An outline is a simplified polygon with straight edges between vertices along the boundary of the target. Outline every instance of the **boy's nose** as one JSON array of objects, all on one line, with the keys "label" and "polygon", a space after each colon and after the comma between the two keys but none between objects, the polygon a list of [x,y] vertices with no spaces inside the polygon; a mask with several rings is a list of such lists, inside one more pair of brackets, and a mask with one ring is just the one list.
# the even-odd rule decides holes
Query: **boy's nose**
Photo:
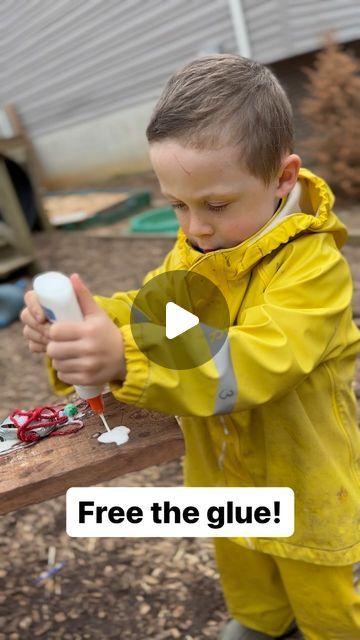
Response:
[{"label": "boy's nose", "polygon": [[213,234],[213,229],[211,224],[206,220],[199,216],[195,214],[190,214],[190,218],[189,223],[188,232],[194,236],[200,238],[204,236],[208,236]]}]

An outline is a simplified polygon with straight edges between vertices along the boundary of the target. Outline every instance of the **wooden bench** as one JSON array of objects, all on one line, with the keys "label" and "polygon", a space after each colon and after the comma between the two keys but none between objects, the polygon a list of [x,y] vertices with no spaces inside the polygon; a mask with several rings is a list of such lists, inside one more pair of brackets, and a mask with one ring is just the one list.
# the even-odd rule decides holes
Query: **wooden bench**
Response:
[{"label": "wooden bench", "polygon": [[110,427],[125,425],[131,429],[128,442],[120,446],[113,444],[102,444],[97,441],[97,436],[104,428],[99,417],[94,415],[86,419],[84,427],[77,433],[61,437],[46,437],[34,445],[0,456],[0,514],[4,514],[32,504],[42,502],[65,493],[67,489],[73,486],[89,486],[98,484],[129,473],[178,458],[184,453],[184,445],[181,431],[175,418],[117,402],[110,393],[105,398],[105,413]]}]

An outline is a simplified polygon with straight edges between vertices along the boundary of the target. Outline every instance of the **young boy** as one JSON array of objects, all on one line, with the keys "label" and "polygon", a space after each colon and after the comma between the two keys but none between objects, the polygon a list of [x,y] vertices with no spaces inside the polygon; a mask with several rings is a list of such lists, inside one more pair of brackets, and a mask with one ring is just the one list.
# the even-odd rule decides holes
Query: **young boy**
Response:
[{"label": "young boy", "polygon": [[[289,636],[297,624],[306,640],[360,640],[360,593],[355,564],[360,560],[360,440],[352,382],[360,339],[351,312],[352,285],[349,269],[340,251],[348,233],[332,211],[333,195],[323,180],[300,167],[300,157],[293,153],[292,109],[282,88],[267,67],[235,55],[217,55],[195,60],[172,77],[157,105],[147,130],[152,162],[163,192],[174,207],[181,227],[176,244],[159,268],[146,277],[145,282],[164,271],[189,270],[207,276],[224,294],[231,314],[224,371],[207,365],[186,369],[166,369],[148,359],[137,347],[130,328],[130,311],[136,292],[117,293],[110,299],[92,297],[77,275],[71,276],[85,315],[84,324],[57,323],[49,327],[31,291],[26,296],[27,308],[23,311],[24,333],[32,352],[46,351],[53,363],[52,380],[59,392],[69,391],[69,384],[94,385],[110,382],[113,395],[122,401],[180,416],[186,444],[185,475],[188,486],[288,486],[294,490],[296,509],[295,534],[289,538],[217,538],[214,544],[226,602],[233,619],[222,632],[222,640],[263,640]],[[224,411],[216,410],[216,393],[223,375],[231,375],[236,392]]]}]

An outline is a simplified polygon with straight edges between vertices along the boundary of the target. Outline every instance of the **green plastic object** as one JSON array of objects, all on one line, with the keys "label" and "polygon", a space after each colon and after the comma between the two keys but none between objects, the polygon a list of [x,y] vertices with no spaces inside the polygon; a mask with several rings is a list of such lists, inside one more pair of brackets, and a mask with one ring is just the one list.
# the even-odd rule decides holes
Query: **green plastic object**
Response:
[{"label": "green plastic object", "polygon": [[170,207],[164,207],[147,211],[133,217],[129,222],[129,228],[130,232],[135,233],[152,234],[150,233],[163,234],[176,234],[179,228],[179,224],[175,215],[174,210]]}]

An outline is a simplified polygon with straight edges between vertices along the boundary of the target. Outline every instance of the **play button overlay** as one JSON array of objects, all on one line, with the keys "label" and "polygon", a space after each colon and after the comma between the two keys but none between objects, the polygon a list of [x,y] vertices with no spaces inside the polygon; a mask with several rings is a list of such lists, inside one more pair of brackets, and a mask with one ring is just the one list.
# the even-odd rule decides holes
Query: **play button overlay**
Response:
[{"label": "play button overlay", "polygon": [[185,309],[172,302],[166,303],[166,337],[171,340],[192,328],[199,323],[199,318]]},{"label": "play button overlay", "polygon": [[147,282],[139,291],[134,300],[131,311],[131,328],[133,337],[139,349],[153,362],[169,369],[189,369],[200,366],[213,358],[220,350],[225,342],[230,322],[229,310],[225,299],[219,288],[207,277],[192,271],[180,270],[157,275]]}]

